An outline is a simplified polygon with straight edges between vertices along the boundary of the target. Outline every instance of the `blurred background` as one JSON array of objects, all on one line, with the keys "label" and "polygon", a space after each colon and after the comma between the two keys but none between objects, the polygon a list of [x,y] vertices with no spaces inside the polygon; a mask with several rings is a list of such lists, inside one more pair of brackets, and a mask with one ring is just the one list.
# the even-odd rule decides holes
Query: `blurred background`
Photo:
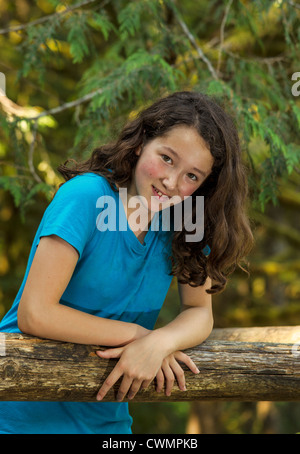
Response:
[{"label": "blurred background", "polygon": [[[244,161],[249,171],[250,202],[249,209],[256,244],[248,258],[250,275],[238,269],[231,277],[225,291],[213,297],[215,327],[300,325],[300,232],[300,150],[299,137],[300,115],[300,4],[293,1],[275,0],[211,0],[71,1],[43,0],[0,0],[0,66],[2,90],[0,104],[0,320],[10,307],[21,283],[33,237],[46,207],[61,180],[56,167],[69,158],[80,160],[86,158],[94,148],[113,139],[122,124],[142,107],[159,97],[175,90],[198,90],[218,97],[235,117],[242,143]],[[224,433],[228,434],[293,433],[300,431],[300,404],[295,402],[194,402],[190,403],[130,403],[134,422],[133,433]],[[166,323],[177,314],[180,307],[174,280],[157,324]]]}]

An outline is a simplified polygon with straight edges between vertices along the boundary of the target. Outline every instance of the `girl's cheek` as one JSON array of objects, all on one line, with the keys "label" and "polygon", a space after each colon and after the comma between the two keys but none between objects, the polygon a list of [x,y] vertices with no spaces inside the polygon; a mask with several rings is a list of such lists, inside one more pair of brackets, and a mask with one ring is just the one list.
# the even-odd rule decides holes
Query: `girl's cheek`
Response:
[{"label": "girl's cheek", "polygon": [[191,196],[198,188],[199,187],[194,185],[188,184],[187,184],[181,187],[180,194],[182,198]]},{"label": "girl's cheek", "polygon": [[140,172],[146,177],[155,178],[159,177],[161,171],[160,166],[156,163],[152,161],[147,161],[149,162],[141,163],[140,168]]}]

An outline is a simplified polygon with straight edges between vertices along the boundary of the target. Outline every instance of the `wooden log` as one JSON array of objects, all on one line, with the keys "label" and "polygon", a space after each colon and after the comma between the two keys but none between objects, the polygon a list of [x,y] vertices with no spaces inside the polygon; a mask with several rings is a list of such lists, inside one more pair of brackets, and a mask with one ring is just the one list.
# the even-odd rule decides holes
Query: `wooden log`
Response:
[{"label": "wooden log", "polygon": [[230,328],[214,329],[210,335],[209,340],[216,340],[250,342],[260,342],[291,343],[295,343],[300,342],[300,326],[268,326],[266,327],[235,328]]},{"label": "wooden log", "polygon": [[[146,390],[141,391],[134,397],[136,402],[213,400],[228,401],[300,401],[300,326],[296,327],[275,327],[216,329],[204,343],[186,351],[200,369],[200,374],[195,375],[185,367],[187,391],[183,392],[175,385],[171,396],[167,397],[163,393],[156,393],[154,383]],[[91,345],[82,345],[42,339],[22,334],[8,333],[0,333],[0,401],[95,401],[97,392],[101,385],[116,363],[116,360],[105,360],[98,357],[95,352],[100,347]],[[119,383],[117,383],[104,400],[115,401]]]}]

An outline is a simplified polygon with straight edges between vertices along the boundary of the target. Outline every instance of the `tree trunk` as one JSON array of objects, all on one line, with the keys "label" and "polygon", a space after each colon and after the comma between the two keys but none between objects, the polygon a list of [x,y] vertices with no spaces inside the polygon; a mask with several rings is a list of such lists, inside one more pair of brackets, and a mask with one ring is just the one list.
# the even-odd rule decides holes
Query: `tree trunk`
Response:
[{"label": "tree trunk", "polygon": [[[300,327],[267,327],[265,328],[246,328],[216,329],[205,343],[185,351],[199,367],[200,374],[195,375],[182,365],[186,372],[186,383],[187,391],[182,392],[175,385],[171,396],[167,397],[162,393],[155,393],[154,383],[146,390],[141,391],[135,396],[135,401],[145,402],[166,401],[192,401],[196,400],[207,401],[300,401],[300,346]],[[100,347],[47,340],[21,334],[9,333],[0,333],[0,400],[25,401],[95,401],[97,392],[101,385],[116,363],[116,360],[105,360],[98,357],[95,352]],[[115,401],[119,381],[103,400]]]}]

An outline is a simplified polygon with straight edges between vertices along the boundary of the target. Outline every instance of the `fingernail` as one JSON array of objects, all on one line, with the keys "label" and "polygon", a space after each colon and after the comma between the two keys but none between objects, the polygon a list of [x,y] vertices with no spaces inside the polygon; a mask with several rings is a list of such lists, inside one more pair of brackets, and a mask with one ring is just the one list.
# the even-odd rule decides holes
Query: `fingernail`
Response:
[{"label": "fingernail", "polygon": [[103,400],[102,399],[101,395],[97,395],[96,400],[97,398],[97,401]]},{"label": "fingernail", "polygon": [[197,367],[196,369],[196,373],[200,373],[200,371]]}]

